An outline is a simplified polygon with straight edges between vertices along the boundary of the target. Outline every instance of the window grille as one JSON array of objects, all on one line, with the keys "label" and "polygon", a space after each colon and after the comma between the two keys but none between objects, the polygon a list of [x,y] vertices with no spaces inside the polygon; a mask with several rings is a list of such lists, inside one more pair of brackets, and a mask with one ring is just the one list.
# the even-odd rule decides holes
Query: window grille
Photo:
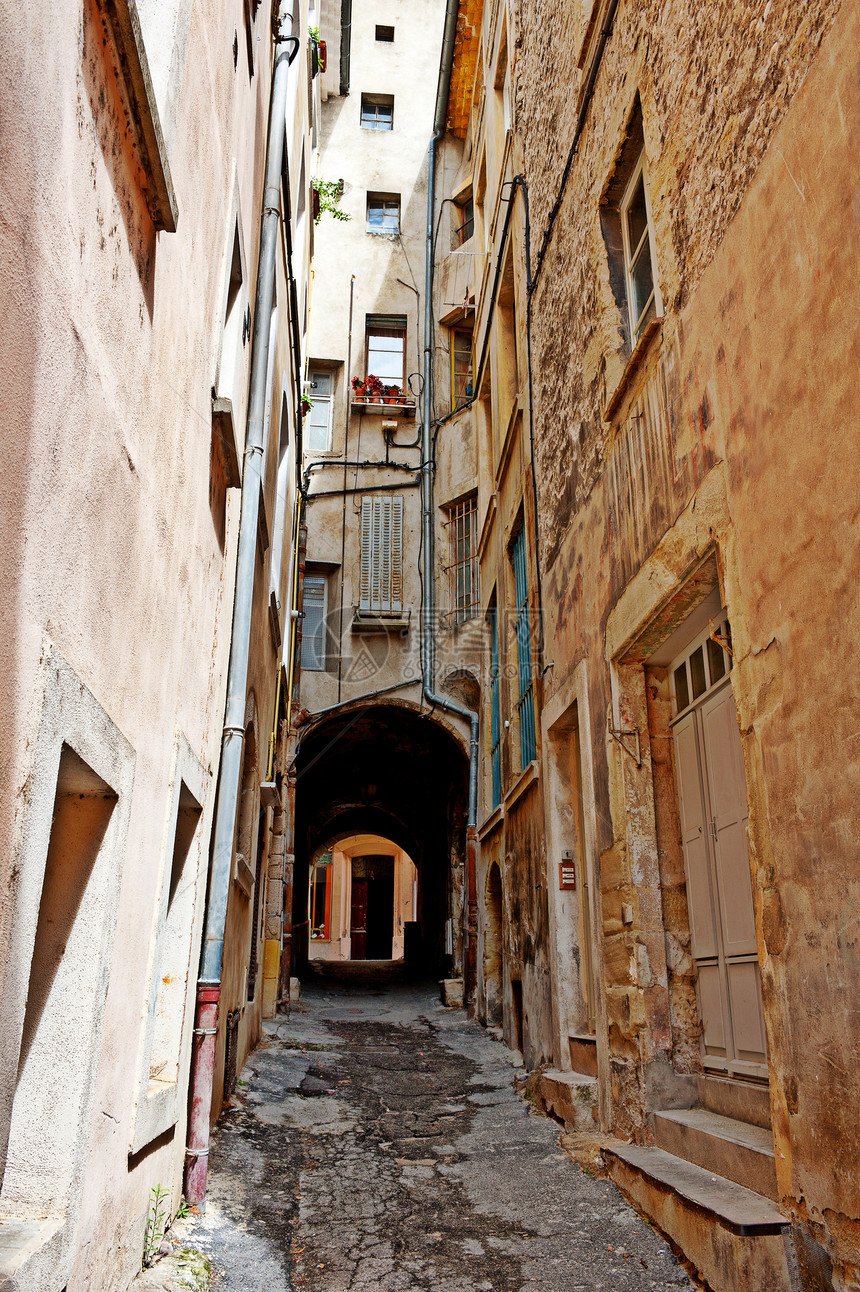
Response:
[{"label": "window grille", "polygon": [[378,96],[362,95],[361,102],[361,127],[366,129],[391,131],[393,127],[393,96]]},{"label": "window grille", "polygon": [[515,587],[516,611],[516,633],[518,664],[519,696],[516,706],[519,722],[521,765],[524,769],[536,756],[536,744],[528,594],[527,558],[524,526],[522,525],[513,543],[512,553]]},{"label": "window grille", "polygon": [[490,609],[488,617],[490,630],[491,658],[490,688],[491,692],[491,762],[492,784],[492,803],[493,809],[501,803],[501,731],[498,620],[497,608],[494,604]]},{"label": "window grille", "polygon": [[480,606],[477,551],[477,498],[473,496],[448,508],[448,519],[450,562],[448,568],[450,583],[450,601],[454,623],[459,624],[477,616]]},{"label": "window grille", "polygon": [[360,613],[398,615],[402,613],[402,560],[403,498],[395,496],[381,496],[362,499],[361,533]]},{"label": "window grille", "polygon": [[326,618],[327,584],[324,576],[306,575],[304,582],[302,644],[301,665],[303,670],[318,671],[325,669],[326,655]]}]

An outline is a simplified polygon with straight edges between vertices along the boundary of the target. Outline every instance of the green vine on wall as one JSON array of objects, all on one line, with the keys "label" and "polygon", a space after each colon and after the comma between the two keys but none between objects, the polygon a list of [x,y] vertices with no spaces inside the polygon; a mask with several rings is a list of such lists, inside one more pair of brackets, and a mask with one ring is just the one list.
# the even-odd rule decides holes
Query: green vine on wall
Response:
[{"label": "green vine on wall", "polygon": [[315,223],[318,224],[324,212],[328,212],[337,220],[346,221],[351,219],[351,215],[341,209],[339,204],[343,194],[343,180],[333,181],[326,181],[315,177],[311,182],[311,186],[317,196],[317,209],[315,213]]}]

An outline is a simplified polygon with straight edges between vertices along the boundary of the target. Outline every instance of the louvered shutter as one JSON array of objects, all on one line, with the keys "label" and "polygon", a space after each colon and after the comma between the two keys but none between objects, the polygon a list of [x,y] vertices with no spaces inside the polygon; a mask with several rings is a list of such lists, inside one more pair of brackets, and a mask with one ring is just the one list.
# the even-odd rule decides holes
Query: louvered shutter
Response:
[{"label": "louvered shutter", "polygon": [[365,497],[362,501],[361,524],[360,592],[359,607],[361,611],[370,611],[371,607],[372,536],[372,524],[373,500]]},{"label": "louvered shutter", "polygon": [[326,592],[326,581],[324,577],[316,576],[306,576],[304,584],[304,596],[303,600],[304,616],[302,635],[302,656],[301,661],[303,669],[320,671],[325,668],[326,643],[325,638]]},{"label": "louvered shutter", "polygon": [[391,609],[393,613],[398,614],[402,613],[403,594],[402,589],[402,541],[403,519],[403,497],[393,497],[391,502],[390,578],[391,596]]},{"label": "louvered shutter", "polygon": [[361,569],[359,609],[364,612],[384,614],[401,614],[403,601],[402,580],[403,497],[376,497],[362,501],[361,534]]}]

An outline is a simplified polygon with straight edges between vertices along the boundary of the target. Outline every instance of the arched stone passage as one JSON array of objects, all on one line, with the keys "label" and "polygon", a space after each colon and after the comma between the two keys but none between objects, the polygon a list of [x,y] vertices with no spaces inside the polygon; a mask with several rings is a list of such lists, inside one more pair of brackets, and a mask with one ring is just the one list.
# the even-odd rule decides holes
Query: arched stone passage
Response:
[{"label": "arched stone passage", "polygon": [[499,866],[494,863],[490,869],[487,880],[484,902],[483,982],[486,1023],[490,1025],[501,1026],[503,1021],[503,901],[502,884]]},{"label": "arched stone passage", "polygon": [[446,977],[462,964],[462,901],[468,773],[465,736],[416,705],[402,700],[342,709],[307,728],[296,756],[296,850],[293,915],[294,965],[299,972],[307,962],[310,937],[307,900],[311,863],[321,851],[347,836],[379,835],[401,848],[417,866],[417,911],[409,942],[411,967],[420,972]]}]

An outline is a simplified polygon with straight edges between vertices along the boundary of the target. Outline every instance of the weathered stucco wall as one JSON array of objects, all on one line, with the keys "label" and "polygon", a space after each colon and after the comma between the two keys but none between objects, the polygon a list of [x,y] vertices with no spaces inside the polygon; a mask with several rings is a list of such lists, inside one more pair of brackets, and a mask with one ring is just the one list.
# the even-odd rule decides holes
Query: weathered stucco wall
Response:
[{"label": "weathered stucco wall", "polygon": [[[140,7],[178,211],[177,233],[156,232],[150,212],[152,180],[141,161],[104,10],[88,1],[55,7],[49,27],[21,6],[4,5],[3,80],[16,89],[5,116],[0,171],[4,218],[0,239],[0,273],[7,318],[7,346],[0,378],[7,454],[2,483],[0,651],[6,680],[7,718],[0,741],[0,834],[3,839],[1,984],[16,999],[26,993],[32,945],[20,956],[20,932],[38,909],[39,877],[21,873],[16,862],[33,837],[50,830],[54,791],[37,760],[49,706],[45,670],[55,651],[90,701],[80,712],[106,715],[133,752],[134,785],[110,781],[128,829],[115,859],[116,897],[102,911],[106,993],[98,1027],[77,1036],[80,1049],[94,1055],[94,1073],[79,1127],[79,1161],[59,1255],[33,1286],[81,1291],[125,1286],[139,1266],[150,1187],[159,1183],[178,1201],[185,1140],[185,1085],[174,1116],[141,1144],[135,1109],[143,1073],[154,953],[172,862],[171,812],[176,813],[178,749],[186,749],[202,816],[195,836],[178,1023],[182,1038],[180,1084],[185,1082],[231,624],[238,494],[226,490],[226,525],[217,512],[224,495],[212,457],[212,396],[219,374],[235,221],[239,217],[245,297],[252,302],[271,67],[271,3],[260,4],[252,28],[253,76],[245,52],[245,6],[240,4]],[[81,747],[98,736],[98,719],[86,717],[56,735]],[[247,380],[250,345],[240,341],[236,361],[237,415]],[[264,662],[263,728],[272,711],[275,669]],[[255,631],[257,642],[269,635],[266,587]],[[68,1022],[77,1016],[74,990],[64,998]],[[17,1201],[4,1195],[5,1214],[14,1214]],[[234,31],[242,44],[234,65]]]}]

